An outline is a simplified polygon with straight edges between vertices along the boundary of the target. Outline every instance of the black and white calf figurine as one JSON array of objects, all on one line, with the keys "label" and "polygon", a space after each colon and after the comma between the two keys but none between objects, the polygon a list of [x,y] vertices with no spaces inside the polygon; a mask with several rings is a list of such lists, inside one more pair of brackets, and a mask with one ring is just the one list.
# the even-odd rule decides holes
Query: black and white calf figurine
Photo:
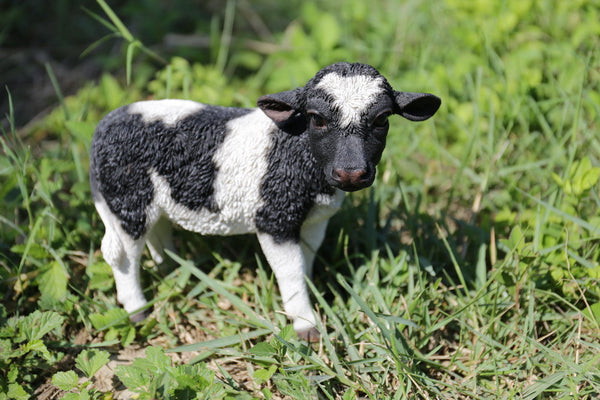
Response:
[{"label": "black and white calf figurine", "polygon": [[[438,110],[441,100],[432,94],[394,91],[385,78],[373,67],[362,64],[336,63],[321,70],[303,87],[258,98],[258,109],[231,108],[202,104],[185,100],[162,100],[137,102],[112,111],[98,124],[91,147],[90,178],[94,202],[106,229],[101,249],[115,276],[118,300],[128,312],[135,312],[146,304],[139,278],[139,263],[144,244],[148,246],[154,261],[162,262],[162,249],[172,247],[170,221],[185,229],[208,235],[229,235],[256,233],[264,254],[276,277],[286,313],[293,321],[295,329],[302,338],[310,340],[318,337],[304,276],[311,276],[315,253],[323,241],[328,220],[340,206],[346,192],[371,186],[386,141],[389,115],[398,114],[412,121],[426,120]],[[143,313],[137,313],[131,319],[143,319]]]}]

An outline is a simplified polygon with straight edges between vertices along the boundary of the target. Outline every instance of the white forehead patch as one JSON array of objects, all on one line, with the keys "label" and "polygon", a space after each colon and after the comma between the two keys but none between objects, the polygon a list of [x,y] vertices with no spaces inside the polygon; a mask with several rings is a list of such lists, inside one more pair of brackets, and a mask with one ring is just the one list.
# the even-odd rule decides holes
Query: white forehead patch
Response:
[{"label": "white forehead patch", "polygon": [[173,126],[179,121],[201,110],[206,105],[189,100],[166,99],[162,100],[154,100],[137,102],[130,105],[127,110],[129,114],[141,114],[142,118],[145,123],[149,123],[157,121],[161,121],[167,126]]},{"label": "white forehead patch", "polygon": [[334,73],[329,73],[323,77],[316,87],[322,89],[331,95],[334,99],[334,105],[340,109],[341,113],[339,122],[342,128],[347,128],[350,124],[359,122],[362,112],[374,101],[376,96],[382,93],[382,89],[383,77],[373,77],[362,75],[349,76],[345,77]]}]

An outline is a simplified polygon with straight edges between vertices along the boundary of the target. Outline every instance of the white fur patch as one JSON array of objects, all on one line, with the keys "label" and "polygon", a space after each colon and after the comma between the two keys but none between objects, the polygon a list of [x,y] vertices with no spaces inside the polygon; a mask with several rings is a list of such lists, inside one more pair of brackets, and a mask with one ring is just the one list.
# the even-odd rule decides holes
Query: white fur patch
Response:
[{"label": "white fur patch", "polygon": [[382,93],[382,89],[383,77],[378,77],[374,78],[369,76],[360,75],[344,77],[334,73],[329,73],[323,77],[316,87],[324,90],[328,93],[333,96],[335,105],[341,110],[340,124],[342,128],[346,128],[351,124],[358,122],[362,113],[374,100],[375,96]]},{"label": "white fur patch", "polygon": [[142,118],[145,123],[149,123],[159,121],[163,122],[167,126],[173,126],[179,121],[203,109],[206,105],[189,100],[169,99],[163,100],[158,100],[142,101],[130,104],[128,109],[128,113],[133,114],[141,114]]},{"label": "white fur patch", "polygon": [[346,193],[347,192],[337,189],[333,195],[319,194],[315,199],[314,205],[309,212],[302,226],[318,223],[324,221],[328,221],[330,217],[338,211],[345,197]]},{"label": "white fur patch", "polygon": [[254,221],[255,211],[261,207],[260,183],[268,168],[267,155],[272,145],[271,136],[275,124],[258,109],[242,117],[229,121],[225,139],[213,156],[213,161],[218,169],[214,185],[214,198],[219,210],[216,214],[204,209],[193,211],[171,199],[171,190],[167,181],[155,171],[151,171],[151,177],[155,190],[155,199],[147,212],[152,224],[163,213],[170,219],[185,229],[205,234],[230,235],[247,233],[256,231]]}]

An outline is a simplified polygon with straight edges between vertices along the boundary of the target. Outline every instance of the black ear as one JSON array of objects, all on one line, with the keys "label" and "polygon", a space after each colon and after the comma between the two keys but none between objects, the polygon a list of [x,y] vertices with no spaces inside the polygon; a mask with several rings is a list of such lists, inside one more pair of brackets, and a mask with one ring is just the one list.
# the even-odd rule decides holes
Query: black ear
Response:
[{"label": "black ear", "polygon": [[441,105],[441,99],[436,96],[426,93],[416,93],[395,91],[394,94],[397,107],[396,113],[411,121],[423,121],[434,115]]},{"label": "black ear", "polygon": [[284,123],[299,112],[300,107],[298,95],[302,89],[298,88],[293,90],[262,96],[257,101],[258,107],[270,118],[276,123],[280,124]]}]

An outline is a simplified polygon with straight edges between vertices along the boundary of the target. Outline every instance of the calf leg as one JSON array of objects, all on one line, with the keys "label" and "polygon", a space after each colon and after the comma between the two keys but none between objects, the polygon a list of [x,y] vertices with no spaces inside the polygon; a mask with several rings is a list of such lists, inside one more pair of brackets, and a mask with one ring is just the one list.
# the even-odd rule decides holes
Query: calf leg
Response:
[{"label": "calf leg", "polygon": [[[135,312],[147,304],[146,298],[143,294],[140,281],[140,262],[141,254],[144,244],[144,240],[137,240],[127,244],[125,247],[125,254],[121,257],[120,262],[111,264],[115,280],[118,301],[122,304],[124,309],[129,313]],[[144,319],[146,315],[142,310],[130,316],[132,321],[138,322]]]},{"label": "calf leg", "polygon": [[170,221],[165,218],[160,218],[148,234],[146,242],[152,258],[156,264],[160,264],[164,262],[165,250],[175,251],[172,236],[172,225]]},{"label": "calf leg", "polygon": [[[121,227],[118,219],[108,208],[104,201],[96,201],[96,207],[99,214],[105,225],[105,233],[102,243],[101,248],[104,259],[111,267],[114,275],[117,292],[117,300],[122,304],[124,309],[130,313],[135,311],[144,306],[147,302],[143,294],[141,287],[139,271],[139,264],[144,243],[144,238],[135,240],[125,233]],[[139,312],[129,317],[134,321],[141,321],[144,317],[144,312]]]},{"label": "calf leg", "polygon": [[318,338],[318,333],[315,328],[315,318],[313,314],[304,277],[305,277],[306,263],[303,251],[300,244],[292,242],[277,243],[270,234],[259,233],[257,236],[262,249],[276,277],[283,302],[284,309],[286,313],[293,321],[294,328],[300,337],[307,340],[313,340]]},{"label": "calf leg", "polygon": [[326,218],[325,220],[303,226],[301,232],[301,245],[305,261],[305,274],[312,279],[314,261],[316,253],[323,241],[326,231],[328,221]]}]

